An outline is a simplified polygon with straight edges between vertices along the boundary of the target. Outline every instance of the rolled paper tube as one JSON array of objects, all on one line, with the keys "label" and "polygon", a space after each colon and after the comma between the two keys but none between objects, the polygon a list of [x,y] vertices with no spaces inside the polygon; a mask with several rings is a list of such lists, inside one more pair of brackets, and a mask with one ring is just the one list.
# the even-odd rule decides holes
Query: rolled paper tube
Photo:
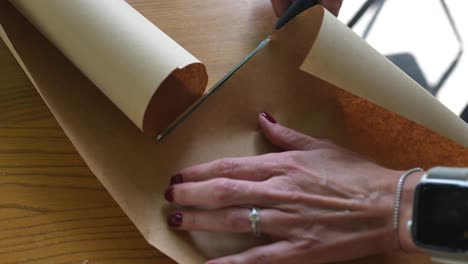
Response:
[{"label": "rolled paper tube", "polygon": [[105,1],[86,0],[74,1],[52,0],[33,1],[27,0],[11,0],[10,2],[39,30],[145,134],[156,135],[164,129],[202,95],[208,82],[208,78],[205,66],[193,56],[123,0]]},{"label": "rolled paper tube", "polygon": [[300,67],[303,71],[339,87],[350,93],[361,97],[377,105],[404,117],[451,139],[456,142],[468,147],[468,126],[466,122],[456,115],[385,57],[328,12],[325,12],[323,21],[320,30],[317,35],[317,39]]}]

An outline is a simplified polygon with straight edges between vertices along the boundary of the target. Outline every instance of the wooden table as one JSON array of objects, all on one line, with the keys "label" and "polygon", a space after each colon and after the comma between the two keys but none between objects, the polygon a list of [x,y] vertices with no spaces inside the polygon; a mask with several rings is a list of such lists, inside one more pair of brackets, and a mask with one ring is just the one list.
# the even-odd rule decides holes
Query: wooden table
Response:
[{"label": "wooden table", "polygon": [[[173,263],[170,259],[147,244],[131,222],[87,167],[58,124],[5,45],[1,41],[0,49],[0,263]],[[170,1],[132,0],[131,4],[144,15],[207,65],[210,78],[209,88],[271,32],[275,19],[268,0],[174,0]]]}]

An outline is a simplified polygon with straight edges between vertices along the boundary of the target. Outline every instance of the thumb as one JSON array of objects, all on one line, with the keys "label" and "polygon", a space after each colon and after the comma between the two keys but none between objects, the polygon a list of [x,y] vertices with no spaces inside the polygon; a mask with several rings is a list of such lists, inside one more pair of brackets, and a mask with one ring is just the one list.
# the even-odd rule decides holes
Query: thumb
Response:
[{"label": "thumb", "polygon": [[336,16],[338,16],[339,12],[343,2],[343,0],[322,0],[321,3],[323,6]]},{"label": "thumb", "polygon": [[271,0],[272,5],[275,13],[277,17],[280,17],[285,13],[292,3],[292,0]]},{"label": "thumb", "polygon": [[265,112],[264,112],[259,115],[259,123],[265,135],[273,144],[282,149],[287,151],[292,150],[309,150],[323,148],[328,146],[329,148],[330,143],[326,141],[319,140],[278,124],[272,116]]}]

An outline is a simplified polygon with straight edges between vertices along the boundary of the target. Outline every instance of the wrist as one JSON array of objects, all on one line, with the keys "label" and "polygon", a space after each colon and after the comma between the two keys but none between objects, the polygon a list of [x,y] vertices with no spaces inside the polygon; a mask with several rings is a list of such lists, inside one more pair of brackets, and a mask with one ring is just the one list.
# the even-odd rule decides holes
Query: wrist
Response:
[{"label": "wrist", "polygon": [[[411,237],[407,230],[406,225],[407,219],[412,219],[412,199],[414,191],[413,191],[419,180],[418,176],[421,172],[416,172],[412,173],[407,176],[400,193],[399,206],[396,205],[397,191],[400,180],[407,171],[401,171],[385,169],[381,172],[384,177],[381,177],[380,186],[379,188],[382,192],[384,199],[385,208],[384,220],[386,224],[386,231],[384,236],[380,238],[381,246],[388,252],[402,251],[407,252],[413,252],[413,247]],[[398,227],[395,229],[395,212],[398,206]]]},{"label": "wrist", "polygon": [[426,172],[424,171],[418,171],[420,172],[415,172],[408,176],[403,186],[401,196],[401,200],[399,212],[399,225],[397,230],[397,234],[400,248],[403,252],[410,253],[416,253],[420,251],[416,246],[413,241],[410,233],[407,228],[407,223],[412,219],[413,211],[414,192],[417,185],[420,181],[423,176]]}]

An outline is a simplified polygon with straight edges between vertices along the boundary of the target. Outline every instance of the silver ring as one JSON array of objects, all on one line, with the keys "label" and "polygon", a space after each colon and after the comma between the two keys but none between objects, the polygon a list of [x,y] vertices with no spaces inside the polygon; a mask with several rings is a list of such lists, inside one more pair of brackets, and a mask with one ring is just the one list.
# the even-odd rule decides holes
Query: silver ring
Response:
[{"label": "silver ring", "polygon": [[253,234],[258,237],[261,233],[260,232],[260,216],[259,212],[260,212],[259,208],[253,207],[248,215],[251,222],[251,229]]}]

